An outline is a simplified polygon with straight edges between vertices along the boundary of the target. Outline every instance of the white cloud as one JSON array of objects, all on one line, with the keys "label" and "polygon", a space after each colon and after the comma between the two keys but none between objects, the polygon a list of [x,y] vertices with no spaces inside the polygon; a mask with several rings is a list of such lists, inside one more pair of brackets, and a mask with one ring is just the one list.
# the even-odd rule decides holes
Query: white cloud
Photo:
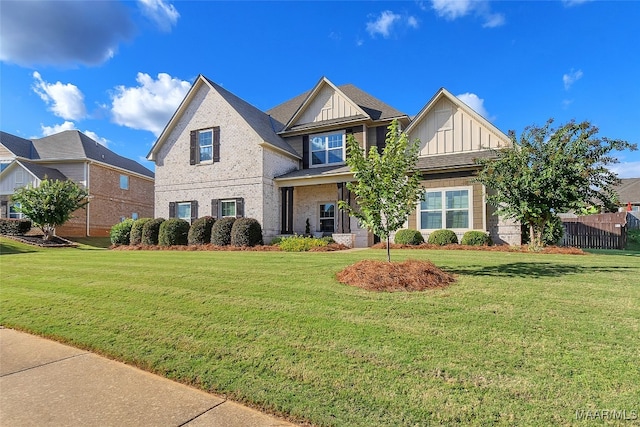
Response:
[{"label": "white cloud", "polygon": [[[56,134],[64,131],[71,130],[77,130],[77,129],[74,123],[69,121],[66,121],[61,124],[52,126],[47,126],[41,125],[42,135],[44,137]],[[104,146],[107,147],[109,142],[106,138],[101,137],[94,132],[87,130],[86,129],[83,133],[95,141]],[[33,140],[40,137],[32,137]]]},{"label": "white cloud", "polygon": [[373,37],[380,35],[384,38],[389,38],[395,29],[402,25],[407,27],[416,29],[419,26],[418,21],[414,16],[404,16],[395,13],[389,10],[385,10],[372,21],[366,22],[366,29],[370,36]]},{"label": "white cloud", "polygon": [[640,177],[640,161],[633,161],[629,162],[623,162],[612,165],[609,166],[609,169],[617,174],[619,178],[636,178]]},{"label": "white cloud", "polygon": [[470,107],[476,112],[485,118],[490,120],[490,116],[488,112],[484,106],[484,99],[478,97],[476,94],[467,92],[456,96],[457,98]]},{"label": "white cloud", "polygon": [[563,75],[563,81],[565,90],[569,90],[570,88],[575,82],[583,77],[583,73],[582,70],[579,70],[575,71],[572,69],[570,73],[566,74]]},{"label": "white cloud", "polygon": [[502,14],[492,12],[488,0],[431,0],[431,5],[438,16],[450,21],[472,14],[479,17],[484,21],[483,28],[493,28],[501,26],[506,23],[506,17]]},{"label": "white cloud", "polygon": [[86,116],[86,109],[84,103],[84,96],[77,86],[69,83],[65,84],[60,82],[52,83],[45,82],[37,71],[33,75],[35,82],[32,88],[34,92],[38,94],[42,100],[50,106],[50,110],[57,116],[67,120],[80,120]]},{"label": "white cloud", "polygon": [[169,32],[176,23],[180,15],[173,5],[162,0],[138,0],[139,5],[141,10],[144,15],[156,24],[161,31]]},{"label": "white cloud", "polygon": [[165,73],[159,73],[156,81],[146,73],[138,73],[136,79],[139,85],[135,87],[119,86],[115,88],[116,92],[112,99],[112,114],[114,122],[120,125],[136,129],[151,131],[156,137],[160,134],[192,85],[188,82],[180,80]]},{"label": "white cloud", "polygon": [[594,0],[562,0],[563,5],[566,7],[570,7],[580,5]]},{"label": "white cloud", "polygon": [[114,1],[70,1],[30,0],[28,1],[2,1],[0,19],[0,60],[17,64],[22,66],[47,65],[69,66],[78,64],[93,65],[102,64],[113,56],[119,44],[133,38],[134,26],[124,2]]}]

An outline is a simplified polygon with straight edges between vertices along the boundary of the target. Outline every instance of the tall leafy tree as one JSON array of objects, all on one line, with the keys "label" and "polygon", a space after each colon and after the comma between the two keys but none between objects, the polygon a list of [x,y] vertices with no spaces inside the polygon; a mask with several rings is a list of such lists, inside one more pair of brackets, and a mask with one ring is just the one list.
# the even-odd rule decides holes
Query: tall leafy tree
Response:
[{"label": "tall leafy tree", "polygon": [[553,119],[549,119],[543,127],[533,125],[526,127],[518,140],[514,131],[508,132],[513,146],[495,151],[497,157],[476,160],[482,167],[476,180],[492,190],[487,196],[487,201],[497,207],[497,214],[517,220],[528,227],[530,244],[535,248],[543,247],[543,231],[560,213],[585,208],[597,200],[605,206],[614,204],[616,196],[612,186],[619,182],[616,174],[606,166],[619,162],[611,153],[617,150],[636,149],[635,145],[623,140],[600,137],[598,128],[586,121],[580,123],[572,121],[556,128],[552,127]]},{"label": "tall leafy tree", "polygon": [[354,174],[355,182],[348,183],[347,187],[356,197],[357,205],[356,209],[343,201],[339,201],[339,207],[358,219],[363,227],[387,241],[387,257],[390,262],[390,234],[402,227],[410,213],[415,209],[415,205],[422,195],[419,173],[416,166],[418,158],[419,142],[409,143],[407,135],[400,131],[397,119],[389,125],[386,137],[386,146],[381,154],[375,146],[366,154],[352,135],[347,136],[347,164]]},{"label": "tall leafy tree", "polygon": [[17,190],[12,197],[13,202],[21,205],[16,209],[24,214],[38,227],[42,230],[45,240],[49,240],[55,233],[55,228],[65,223],[71,218],[74,211],[83,207],[88,203],[87,196],[87,191],[71,180],[62,181],[43,179],[38,187],[28,186]]}]

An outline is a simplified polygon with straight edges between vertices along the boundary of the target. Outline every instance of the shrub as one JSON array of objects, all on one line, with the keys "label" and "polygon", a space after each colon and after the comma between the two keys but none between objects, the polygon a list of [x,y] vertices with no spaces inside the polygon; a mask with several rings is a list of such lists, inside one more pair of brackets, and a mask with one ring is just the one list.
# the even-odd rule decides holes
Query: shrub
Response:
[{"label": "shrub", "polygon": [[162,223],[159,229],[158,244],[161,246],[174,246],[179,245],[186,246],[188,242],[188,234],[190,226],[189,222],[183,219],[177,218],[170,218]]},{"label": "shrub", "polygon": [[417,230],[406,229],[402,229],[395,234],[394,243],[398,244],[413,245],[419,245],[425,241],[421,233]]},{"label": "shrub", "polygon": [[441,229],[435,231],[430,234],[428,239],[428,243],[443,246],[449,244],[457,244],[458,242],[457,235],[451,230],[445,229]]},{"label": "shrub", "polygon": [[231,244],[234,246],[254,246],[263,244],[262,229],[260,224],[255,218],[238,218],[233,224],[231,231]]},{"label": "shrub", "polygon": [[157,218],[147,222],[143,225],[142,234],[142,239],[141,243],[144,245],[158,245],[158,238],[160,225],[166,220],[163,218]]},{"label": "shrub", "polygon": [[152,218],[139,218],[133,222],[130,234],[130,245],[140,245],[142,242],[142,237],[143,227],[145,223],[152,220]]},{"label": "shrub", "polygon": [[279,246],[283,251],[296,252],[309,251],[311,248],[327,246],[329,244],[326,240],[322,238],[318,238],[301,236],[293,236],[284,238],[280,241]]},{"label": "shrub", "polygon": [[231,231],[236,218],[230,217],[223,217],[225,218],[218,219],[213,225],[211,233],[211,244],[219,246],[226,246],[231,244]]},{"label": "shrub", "polygon": [[489,234],[485,232],[476,230],[471,230],[466,232],[465,232],[461,240],[461,245],[480,246],[489,246],[493,243]]},{"label": "shrub", "polygon": [[0,218],[0,234],[9,235],[23,235],[31,229],[32,225],[31,221],[27,219],[16,219]]},{"label": "shrub", "polygon": [[275,237],[271,240],[270,245],[274,246],[279,245],[279,244],[283,239],[283,237]]},{"label": "shrub", "polygon": [[110,233],[110,240],[113,245],[130,245],[130,234],[134,221],[131,219],[125,219],[125,220],[112,226]]},{"label": "shrub", "polygon": [[215,219],[210,216],[206,216],[197,219],[193,221],[189,230],[188,235],[188,245],[200,245],[209,244],[211,240],[211,235],[212,227],[215,223]]}]

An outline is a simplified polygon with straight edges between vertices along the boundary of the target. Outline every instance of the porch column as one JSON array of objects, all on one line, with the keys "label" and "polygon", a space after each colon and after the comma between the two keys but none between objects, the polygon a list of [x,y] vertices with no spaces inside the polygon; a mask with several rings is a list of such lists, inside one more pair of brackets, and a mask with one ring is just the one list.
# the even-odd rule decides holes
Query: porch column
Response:
[{"label": "porch column", "polygon": [[294,187],[281,187],[281,234],[293,234],[293,191]]},{"label": "porch column", "polygon": [[[339,208],[336,213],[337,217],[337,233],[350,233],[350,218],[348,212]],[[339,182],[341,183],[337,183],[338,194],[337,199],[344,201],[351,206],[351,193],[344,182]]]}]

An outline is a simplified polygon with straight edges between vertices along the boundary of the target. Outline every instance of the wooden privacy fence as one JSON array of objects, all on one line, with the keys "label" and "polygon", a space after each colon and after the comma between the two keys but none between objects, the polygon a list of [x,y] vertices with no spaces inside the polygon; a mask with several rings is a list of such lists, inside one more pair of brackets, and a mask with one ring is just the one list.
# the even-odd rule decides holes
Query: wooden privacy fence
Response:
[{"label": "wooden privacy fence", "polygon": [[562,245],[587,249],[624,249],[626,245],[627,233],[627,212],[612,213],[582,216],[575,218],[563,218],[564,236],[563,235]]}]

